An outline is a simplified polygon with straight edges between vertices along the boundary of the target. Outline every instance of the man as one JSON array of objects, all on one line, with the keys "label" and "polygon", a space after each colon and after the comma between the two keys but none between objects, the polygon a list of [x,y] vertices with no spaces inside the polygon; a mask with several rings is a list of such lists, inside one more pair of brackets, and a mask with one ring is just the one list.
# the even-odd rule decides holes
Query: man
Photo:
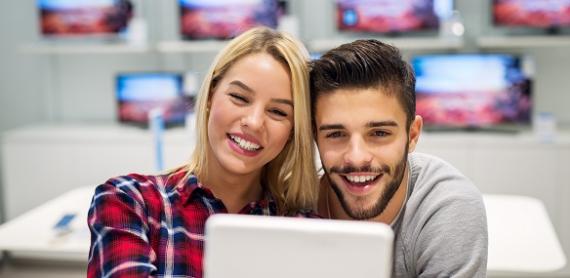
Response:
[{"label": "man", "polygon": [[333,49],[312,63],[311,82],[314,132],[325,174],[322,178],[318,212],[325,218],[376,221],[391,225],[395,234],[393,277],[486,277],[486,270],[488,241],[485,211],[481,195],[473,184],[455,168],[440,159],[426,154],[412,153],[416,146],[422,129],[422,117],[415,115],[415,79],[413,71],[395,48],[375,40],[359,40]]}]

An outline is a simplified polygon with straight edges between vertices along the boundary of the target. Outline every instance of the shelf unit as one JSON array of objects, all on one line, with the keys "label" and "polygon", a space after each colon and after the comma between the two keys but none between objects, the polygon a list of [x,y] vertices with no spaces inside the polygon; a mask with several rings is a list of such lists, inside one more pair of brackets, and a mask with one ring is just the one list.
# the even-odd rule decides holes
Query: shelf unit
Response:
[{"label": "shelf unit", "polygon": [[[379,37],[375,37],[372,39],[377,39],[386,43],[390,44],[403,50],[456,50],[462,48],[464,44],[463,38],[444,38],[435,36],[433,37],[411,37],[401,38]],[[307,46],[312,51],[320,52],[327,51],[340,45],[346,43],[348,43],[361,38],[336,38],[334,39],[317,39],[308,42]]]},{"label": "shelf unit", "polygon": [[138,44],[116,43],[100,44],[71,43],[67,44],[59,43],[32,43],[23,46],[19,49],[24,53],[35,54],[141,54],[149,52],[151,49],[150,45]]},{"label": "shelf unit", "polygon": [[118,43],[99,44],[73,43],[47,43],[43,42],[37,43],[32,43],[25,45],[20,48],[20,52],[31,54],[130,54],[141,54],[156,51],[162,53],[197,53],[218,52],[226,46],[229,41],[216,41],[212,40],[198,41],[188,41],[176,40],[174,41],[162,41],[155,44],[157,45]]},{"label": "shelf unit", "polygon": [[[206,53],[219,52],[230,42],[226,40],[215,40],[193,41],[174,40],[172,41],[161,41],[153,45],[119,43],[107,44],[78,44],[72,43],[68,44],[60,43],[33,43],[22,46],[21,51],[25,53],[36,54],[138,54],[147,53],[152,51],[156,51],[160,53]],[[403,50],[457,50],[464,46],[463,38],[420,37],[394,38],[377,37],[377,39],[395,46]],[[312,51],[320,52],[329,50],[342,44],[350,42],[360,38],[338,38],[334,39],[318,39],[307,42],[307,47]]]},{"label": "shelf unit", "polygon": [[213,52],[217,52],[227,45],[228,41],[224,40],[215,40],[193,41],[184,41],[179,40],[175,41],[162,41],[157,44],[157,51],[164,53],[194,53]]},{"label": "shelf unit", "polygon": [[477,41],[478,46],[482,48],[502,49],[505,48],[529,48],[552,47],[570,47],[570,36],[485,36],[483,37],[479,37]]},{"label": "shelf unit", "polygon": [[[4,192],[5,210],[6,219],[10,219],[71,189],[88,185],[94,186],[103,182],[110,177],[134,172],[141,173],[157,173],[154,135],[150,130],[136,127],[114,124],[93,124],[77,123],[75,124],[55,124],[32,126],[15,129],[5,133],[0,137]],[[170,169],[187,163],[195,144],[195,134],[187,128],[172,128],[165,131],[163,137],[164,169]],[[33,188],[34,195],[24,199],[20,197],[24,191],[28,191]],[[32,176],[27,169],[35,169]],[[29,156],[33,154],[38,157]]]}]

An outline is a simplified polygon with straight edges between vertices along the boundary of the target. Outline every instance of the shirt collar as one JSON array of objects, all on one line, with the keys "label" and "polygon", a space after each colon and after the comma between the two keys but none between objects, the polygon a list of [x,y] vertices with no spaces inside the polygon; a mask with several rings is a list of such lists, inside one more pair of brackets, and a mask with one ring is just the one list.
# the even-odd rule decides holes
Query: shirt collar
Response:
[{"label": "shirt collar", "polygon": [[[210,190],[202,185],[194,174],[183,171],[185,178],[181,179],[177,183],[176,188],[180,194],[182,203],[187,204],[195,194],[199,194],[209,198],[216,198]],[[266,189],[268,187],[264,185],[262,195],[263,196],[260,200],[252,202],[245,206],[240,212],[246,214],[253,214],[272,215],[276,214],[276,202],[270,191]],[[178,173],[174,173],[176,176]]]},{"label": "shirt collar", "polygon": [[202,187],[202,186],[199,182],[197,177],[193,174],[185,171],[184,176],[176,185],[176,190],[180,193],[182,204],[186,204],[192,196],[192,195],[197,194],[198,191],[202,192],[202,194],[207,193],[212,195],[210,191]]}]

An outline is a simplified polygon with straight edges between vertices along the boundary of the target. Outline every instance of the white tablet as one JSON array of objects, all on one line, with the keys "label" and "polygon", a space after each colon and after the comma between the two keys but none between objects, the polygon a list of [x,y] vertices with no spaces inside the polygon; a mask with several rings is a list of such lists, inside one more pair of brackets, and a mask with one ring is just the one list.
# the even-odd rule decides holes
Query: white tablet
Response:
[{"label": "white tablet", "polygon": [[319,277],[336,278],[358,277],[363,278],[390,278],[392,265],[393,233],[388,225],[370,222],[258,216],[219,214],[210,217],[206,224],[204,271],[205,278],[293,278],[315,278]]}]

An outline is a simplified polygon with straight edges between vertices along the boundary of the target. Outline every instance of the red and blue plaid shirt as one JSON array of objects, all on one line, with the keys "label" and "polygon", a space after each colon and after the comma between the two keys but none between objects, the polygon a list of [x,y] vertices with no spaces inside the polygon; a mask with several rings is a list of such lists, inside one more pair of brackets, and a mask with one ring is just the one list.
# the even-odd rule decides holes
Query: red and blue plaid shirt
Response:
[{"label": "red and blue plaid shirt", "polygon": [[[222,201],[213,196],[211,191],[201,186],[196,177],[191,174],[188,179],[186,170],[180,170],[172,174],[159,176],[146,176],[134,174],[111,179],[96,188],[88,216],[88,222],[91,233],[91,242],[87,277],[202,277],[202,262],[204,243],[204,231],[206,219],[211,215],[218,213],[228,213]],[[257,202],[252,202],[241,210],[240,214],[277,215],[276,204],[267,193],[265,198]],[[310,212],[304,214],[310,216]]]}]

